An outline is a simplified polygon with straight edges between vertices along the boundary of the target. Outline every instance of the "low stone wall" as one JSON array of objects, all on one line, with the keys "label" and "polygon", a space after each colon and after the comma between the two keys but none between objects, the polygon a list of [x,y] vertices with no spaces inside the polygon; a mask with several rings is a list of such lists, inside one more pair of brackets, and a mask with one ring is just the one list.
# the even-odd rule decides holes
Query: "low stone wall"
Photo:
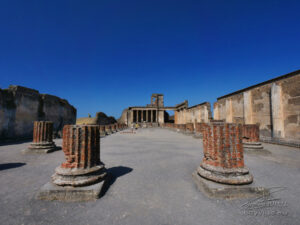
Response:
[{"label": "low stone wall", "polygon": [[53,122],[53,130],[55,134],[60,133],[64,125],[69,124],[75,124],[76,118],[76,109],[65,100],[58,97],[46,94],[41,94],[36,90],[24,87],[11,85],[8,89],[0,89],[0,141],[20,139],[27,139],[32,138],[33,130],[33,122],[45,120]]}]

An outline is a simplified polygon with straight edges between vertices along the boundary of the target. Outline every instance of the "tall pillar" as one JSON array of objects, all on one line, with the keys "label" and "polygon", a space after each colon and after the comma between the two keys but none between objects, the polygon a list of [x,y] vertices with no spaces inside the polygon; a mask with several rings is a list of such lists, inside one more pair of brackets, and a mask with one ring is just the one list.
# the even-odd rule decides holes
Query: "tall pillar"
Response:
[{"label": "tall pillar", "polygon": [[127,124],[132,124],[134,121],[134,113],[132,109],[130,112],[131,117],[130,122],[130,123]]},{"label": "tall pillar", "polygon": [[146,121],[148,124],[149,120],[149,113],[148,112],[150,111],[146,110]]},{"label": "tall pillar", "polygon": [[227,99],[226,102],[225,109],[226,107],[226,122],[228,123],[232,123],[233,121],[233,112],[232,105],[232,101],[231,99]]},{"label": "tall pillar", "polygon": [[284,124],[284,119],[282,94],[282,90],[281,86],[274,83],[273,83],[271,87],[271,108],[272,112],[270,113],[271,115],[272,125],[273,123],[272,137],[277,138],[283,138],[285,137]]},{"label": "tall pillar", "polygon": [[33,141],[28,148],[22,151],[24,153],[30,153],[28,152],[37,153],[48,153],[58,149],[53,141],[53,122],[49,121],[36,121],[34,122],[33,135]]},{"label": "tall pillar", "polygon": [[244,111],[244,120],[245,124],[253,124],[253,120],[252,103],[252,95],[251,91],[247,91],[243,93]]},{"label": "tall pillar", "polygon": [[250,174],[248,169],[244,167],[244,161],[242,139],[242,126],[237,124],[217,123],[211,123],[206,125],[205,125],[203,133],[203,149],[204,156],[202,162],[197,170],[198,175],[205,178],[219,183],[230,184],[247,184],[252,183],[254,177]]}]

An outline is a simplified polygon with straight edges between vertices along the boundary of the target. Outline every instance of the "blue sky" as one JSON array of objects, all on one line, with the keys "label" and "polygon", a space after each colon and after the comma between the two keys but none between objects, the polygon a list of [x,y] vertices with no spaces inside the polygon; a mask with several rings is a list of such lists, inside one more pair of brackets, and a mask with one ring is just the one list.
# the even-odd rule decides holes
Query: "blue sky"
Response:
[{"label": "blue sky", "polygon": [[254,0],[217,0],[213,1],[189,0],[135,0],[55,1],[17,1],[0,1],[0,88],[6,88],[11,84],[21,85],[39,90],[40,92],[56,95],[66,99],[77,108],[78,117],[85,116],[89,113],[94,115],[98,110],[119,118],[123,109],[129,106],[149,104],[151,93],[165,93],[165,105],[174,105],[187,99],[190,105],[198,104],[205,101],[213,102],[220,96],[298,69],[300,65],[300,1]]}]

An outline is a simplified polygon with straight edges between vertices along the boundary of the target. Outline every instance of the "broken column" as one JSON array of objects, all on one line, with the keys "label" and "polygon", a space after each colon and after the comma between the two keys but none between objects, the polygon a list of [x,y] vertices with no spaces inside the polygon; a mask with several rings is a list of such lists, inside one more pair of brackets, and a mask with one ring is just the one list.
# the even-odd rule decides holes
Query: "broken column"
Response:
[{"label": "broken column", "polygon": [[219,183],[230,184],[250,184],[253,180],[253,176],[249,172],[249,171],[244,165],[244,161],[242,139],[242,125],[223,123],[212,123],[205,126],[203,132],[203,148],[204,155],[203,160],[197,170],[198,175],[205,178]]},{"label": "broken column", "polygon": [[63,129],[63,153],[64,151],[66,161],[61,164],[60,166],[55,169],[55,173],[52,177],[52,182],[47,183],[41,190],[38,196],[38,198],[46,200],[81,201],[98,198],[102,189],[105,177],[106,179],[107,172],[103,164],[100,159],[100,138],[99,134],[100,130],[98,125],[66,125]]},{"label": "broken column", "polygon": [[244,124],[243,127],[243,145],[244,149],[248,150],[259,150],[264,149],[260,141],[259,143],[259,126],[255,124]]},{"label": "broken column", "polygon": [[106,136],[105,127],[104,125],[100,125],[100,129],[99,127],[100,131],[100,137],[102,137]]},{"label": "broken column", "polygon": [[48,153],[56,150],[57,148],[54,142],[53,141],[53,122],[49,121],[36,121],[34,122],[33,135],[33,141],[27,149],[23,150],[23,153]]},{"label": "broken column", "polygon": [[186,126],[185,134],[189,135],[193,135],[194,133],[194,127],[193,123],[187,123]]}]

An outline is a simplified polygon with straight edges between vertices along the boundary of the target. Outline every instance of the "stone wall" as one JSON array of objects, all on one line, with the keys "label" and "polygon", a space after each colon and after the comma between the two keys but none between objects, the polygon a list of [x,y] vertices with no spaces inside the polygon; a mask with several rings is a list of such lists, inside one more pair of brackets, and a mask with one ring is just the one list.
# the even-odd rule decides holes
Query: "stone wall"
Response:
[{"label": "stone wall", "polygon": [[223,119],[227,122],[234,122],[248,124],[258,124],[260,129],[260,139],[297,143],[300,142],[300,70],[273,79],[250,87],[222,97],[218,98],[218,100],[214,105],[214,119]]},{"label": "stone wall", "polygon": [[45,94],[41,94],[36,90],[31,89],[24,87],[11,85],[8,89],[0,89],[0,140],[21,139],[32,138],[33,132],[33,121],[43,120],[52,121],[54,124],[53,131],[57,133],[62,130],[63,126],[66,124],[74,124],[76,120],[76,109],[65,100],[55,96]]},{"label": "stone wall", "polygon": [[97,112],[95,117],[85,117],[79,118],[76,120],[76,124],[79,125],[104,125],[113,124],[117,122],[114,117],[110,116],[109,118],[105,113],[101,112]]},{"label": "stone wall", "polygon": [[210,103],[206,102],[204,103],[187,108],[181,108],[177,110],[175,110],[174,116],[175,124],[182,124],[193,123],[195,126],[195,124],[200,122],[204,122],[208,123],[211,117],[211,110]]}]

